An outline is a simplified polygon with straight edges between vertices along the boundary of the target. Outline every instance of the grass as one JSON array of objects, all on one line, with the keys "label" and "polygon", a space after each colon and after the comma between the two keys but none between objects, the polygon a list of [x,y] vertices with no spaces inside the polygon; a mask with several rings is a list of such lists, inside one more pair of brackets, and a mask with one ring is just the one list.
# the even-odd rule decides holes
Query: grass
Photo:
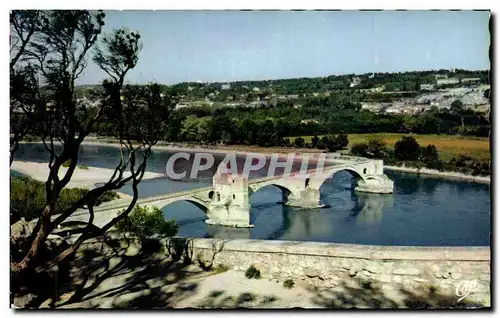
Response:
[{"label": "grass", "polygon": [[[422,135],[412,134],[421,146],[427,146],[429,143],[435,145],[442,160],[448,160],[459,155],[468,155],[474,158],[490,160],[489,139],[486,137],[460,136],[454,135]],[[387,146],[391,147],[404,136],[409,134],[385,133],[376,133],[372,134],[349,134],[348,137],[349,143],[348,147],[350,148],[353,144],[367,142],[371,139],[377,138],[382,139]],[[312,136],[302,136],[306,142],[310,142]],[[289,138],[293,140],[294,136]]]}]

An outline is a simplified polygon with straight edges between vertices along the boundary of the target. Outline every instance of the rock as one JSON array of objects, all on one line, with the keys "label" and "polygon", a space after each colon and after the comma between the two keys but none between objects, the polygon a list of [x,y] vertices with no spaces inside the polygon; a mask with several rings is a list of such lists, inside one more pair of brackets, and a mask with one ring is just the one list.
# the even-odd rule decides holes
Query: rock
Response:
[{"label": "rock", "polygon": [[392,280],[393,280],[393,282],[397,283],[401,283],[402,281],[402,276],[396,275],[395,275]]},{"label": "rock", "polygon": [[27,238],[32,232],[34,228],[34,224],[31,223],[24,220],[24,218],[10,226],[10,234],[11,242],[15,242],[21,239]]},{"label": "rock", "polygon": [[416,268],[397,268],[393,270],[393,274],[402,275],[418,275],[420,274],[420,270]]}]

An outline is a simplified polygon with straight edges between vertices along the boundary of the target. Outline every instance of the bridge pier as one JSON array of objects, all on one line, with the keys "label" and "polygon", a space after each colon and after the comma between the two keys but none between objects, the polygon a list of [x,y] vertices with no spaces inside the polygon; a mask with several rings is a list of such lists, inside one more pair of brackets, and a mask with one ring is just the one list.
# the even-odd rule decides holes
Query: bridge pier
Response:
[{"label": "bridge pier", "polygon": [[370,193],[387,194],[393,193],[394,182],[388,178],[385,174],[379,174],[377,175],[368,175],[363,179],[358,181],[356,188],[355,186],[355,191]]},{"label": "bridge pier", "polygon": [[285,204],[291,206],[307,208],[316,208],[320,207],[320,191],[317,189],[307,188],[297,192],[294,196],[291,192]]}]

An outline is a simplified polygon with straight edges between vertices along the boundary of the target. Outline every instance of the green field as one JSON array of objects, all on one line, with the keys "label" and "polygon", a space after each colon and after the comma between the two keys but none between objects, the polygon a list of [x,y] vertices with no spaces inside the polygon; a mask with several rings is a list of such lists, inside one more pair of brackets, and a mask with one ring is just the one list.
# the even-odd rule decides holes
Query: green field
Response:
[{"label": "green field", "polygon": [[[489,139],[485,137],[469,137],[450,135],[421,135],[413,134],[413,136],[421,146],[425,146],[432,144],[436,146],[442,160],[448,160],[459,155],[468,155],[480,159],[486,159],[490,160]],[[377,133],[373,134],[348,134],[349,148],[354,144],[358,143],[367,142],[371,139],[377,138],[383,140],[388,147],[393,147],[395,143],[407,134],[383,133]],[[312,137],[313,136],[302,136],[306,142],[310,142]],[[289,139],[293,141],[294,136]]]}]

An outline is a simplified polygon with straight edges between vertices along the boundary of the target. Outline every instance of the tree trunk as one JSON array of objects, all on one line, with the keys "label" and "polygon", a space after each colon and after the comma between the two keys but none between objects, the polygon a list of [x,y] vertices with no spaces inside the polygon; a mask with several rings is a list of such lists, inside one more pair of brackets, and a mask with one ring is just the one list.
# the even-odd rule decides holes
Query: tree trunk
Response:
[{"label": "tree trunk", "polygon": [[11,262],[10,266],[12,275],[16,277],[22,276],[28,269],[34,265],[33,261],[36,257],[51,231],[50,226],[50,217],[52,209],[48,204],[43,212],[40,220],[41,224],[28,252],[20,262]]}]

